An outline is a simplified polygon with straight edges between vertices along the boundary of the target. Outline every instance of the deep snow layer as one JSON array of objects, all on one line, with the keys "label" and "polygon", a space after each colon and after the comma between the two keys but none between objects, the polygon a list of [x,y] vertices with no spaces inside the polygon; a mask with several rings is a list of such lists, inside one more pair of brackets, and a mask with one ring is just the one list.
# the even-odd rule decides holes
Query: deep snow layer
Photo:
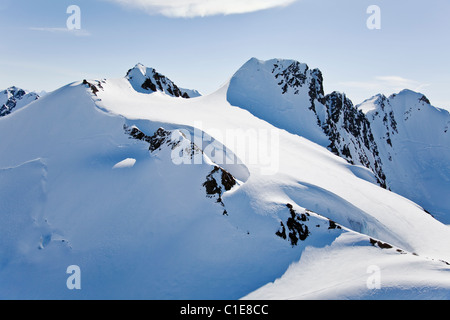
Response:
[{"label": "deep snow layer", "polygon": [[387,97],[380,95],[374,97],[357,106],[357,108],[363,111],[371,124],[372,131],[377,142],[380,156],[390,189],[418,203],[439,220],[450,225],[450,200],[448,196],[450,192],[450,134],[448,130],[450,123],[450,115],[448,111],[433,107],[424,95],[408,90],[404,90],[397,94]]}]

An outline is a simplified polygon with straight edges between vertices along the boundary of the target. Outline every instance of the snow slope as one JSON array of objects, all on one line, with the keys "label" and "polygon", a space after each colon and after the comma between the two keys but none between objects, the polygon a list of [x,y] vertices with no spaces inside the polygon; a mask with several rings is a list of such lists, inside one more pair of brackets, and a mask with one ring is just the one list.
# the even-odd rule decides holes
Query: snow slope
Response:
[{"label": "snow slope", "polygon": [[446,195],[450,194],[450,115],[448,111],[433,107],[424,95],[409,90],[405,90],[388,98],[379,94],[356,107],[343,93],[335,92],[324,94],[322,73],[317,69],[310,69],[307,65],[291,60],[275,59],[264,61],[252,58],[232,76],[227,92],[227,99],[232,105],[240,107],[265,120],[279,128],[304,137],[327,148],[350,163],[363,166],[371,170],[377,183],[416,202],[438,219],[446,224],[450,224],[450,200]]},{"label": "snow slope", "polygon": [[[367,168],[351,164],[331,152],[324,146],[277,127],[228,102],[232,81],[211,95],[188,99],[162,91],[142,92],[128,73],[126,78],[106,80],[86,80],[73,83],[53,92],[0,120],[0,135],[9,137],[0,141],[0,188],[2,195],[0,213],[3,222],[0,227],[0,299],[238,299],[244,297],[269,298],[416,298],[418,293],[426,291],[428,298],[450,298],[450,230],[411,201],[377,185],[374,174]],[[381,291],[367,288],[364,273],[372,265],[377,265],[388,274]],[[66,268],[76,264],[81,268],[82,290],[68,290]],[[344,286],[325,278],[330,269]],[[419,277],[404,275],[404,266]],[[298,286],[288,287],[293,276]],[[322,137],[321,132],[315,131],[311,135]]]},{"label": "snow slope", "polygon": [[265,61],[252,58],[239,69],[230,80],[227,91],[227,100],[233,105],[246,109],[256,116],[292,133],[301,135],[324,146],[328,143],[327,138],[317,123],[317,118],[315,112],[315,105],[322,107],[318,101],[323,94],[321,71],[317,69],[312,70],[306,65],[293,60],[284,60],[276,59]]},{"label": "snow slope", "polygon": [[418,300],[439,299],[448,300],[449,278],[442,275],[449,268],[443,267],[442,262],[419,257],[412,254],[403,252],[399,254],[398,249],[382,249],[367,246],[366,238],[350,233],[345,233],[329,246],[319,249],[307,247],[299,261],[291,265],[282,278],[268,284],[244,297],[243,300],[268,300],[272,299],[281,300],[304,300],[369,299],[394,300],[411,299]]}]

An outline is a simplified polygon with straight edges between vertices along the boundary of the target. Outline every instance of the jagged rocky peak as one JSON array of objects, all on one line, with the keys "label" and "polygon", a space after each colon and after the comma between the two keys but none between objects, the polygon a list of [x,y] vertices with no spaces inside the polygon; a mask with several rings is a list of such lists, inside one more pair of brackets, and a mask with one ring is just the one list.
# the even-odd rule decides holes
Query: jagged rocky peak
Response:
[{"label": "jagged rocky peak", "polygon": [[5,116],[18,109],[38,99],[39,95],[33,92],[28,92],[18,87],[12,86],[0,92],[0,117]]},{"label": "jagged rocky peak", "polygon": [[[205,189],[207,198],[214,198],[218,204],[220,204],[223,210],[223,215],[228,215],[223,198],[224,193],[230,190],[239,183],[232,174],[212,161],[205,155],[203,150],[187,138],[183,132],[179,130],[172,131],[160,128],[155,131],[152,136],[146,134],[134,125],[130,126],[124,125],[123,129],[130,138],[143,141],[149,144],[149,152],[154,153],[160,152],[164,149],[171,151],[171,160],[178,164],[182,162],[187,163],[192,163],[192,160],[200,160],[199,157],[203,160],[197,164],[201,163],[209,167],[209,172],[204,183],[202,185]],[[179,159],[174,159],[175,156]]]},{"label": "jagged rocky peak", "polygon": [[297,61],[289,60],[275,60],[269,61],[269,64],[273,64],[272,74],[274,74],[275,79],[279,80],[278,84],[282,90],[282,94],[286,94],[289,90],[295,94],[298,94],[300,88],[311,84],[311,82],[314,82],[314,86],[323,94],[323,90],[321,81],[315,81],[321,79],[321,74],[318,69],[310,70],[307,64],[304,64]]},{"label": "jagged rocky peak", "polygon": [[327,145],[327,139],[318,125],[317,114],[325,114],[325,108],[323,104],[324,94],[322,73],[317,69],[312,69],[306,64],[291,59],[273,59],[265,61],[253,58],[243,65],[233,76],[229,82],[227,92],[227,99],[230,104],[247,110],[257,117],[266,121],[279,128],[284,129],[291,133],[299,135],[323,145]]},{"label": "jagged rocky peak", "polygon": [[275,107],[281,110],[297,109],[301,108],[315,112],[318,104],[323,104],[324,100],[323,76],[319,69],[310,69],[308,65],[291,59],[273,59],[265,61],[254,58],[252,58],[243,65],[233,76],[228,84],[227,99],[231,104],[245,108],[251,111],[270,107],[271,111]]},{"label": "jagged rocky peak", "polygon": [[366,100],[362,103],[356,106],[360,110],[366,114],[372,116],[387,112],[394,112],[398,115],[411,113],[414,109],[418,111],[430,109],[436,109],[431,104],[428,98],[424,94],[407,89],[405,89],[397,93],[393,94],[388,97],[382,94],[378,94]]},{"label": "jagged rocky peak", "polygon": [[18,99],[21,99],[25,94],[26,96],[26,91],[22,89],[15,86],[12,86],[1,92],[2,95],[8,95],[8,97],[14,97]]},{"label": "jagged rocky peak", "polygon": [[136,66],[128,71],[126,77],[129,81],[133,88],[137,91],[143,93],[152,93],[157,91],[162,92],[173,97],[190,98],[197,97],[201,95],[198,91],[189,89],[179,88],[175,83],[165,76],[157,72],[155,69],[145,67],[143,64],[139,63]]},{"label": "jagged rocky peak", "polygon": [[[428,99],[424,94],[405,89],[398,93],[390,95],[389,97],[379,94],[365,101],[356,107],[359,110],[364,113],[366,117],[371,123],[375,135],[381,137],[392,148],[395,143],[395,137],[399,135],[399,139],[402,140],[401,135],[407,134],[411,140],[414,135],[414,141],[422,141],[429,136],[429,132],[436,131],[435,135],[439,136],[439,132],[445,132],[446,122],[450,119],[448,111],[433,107]],[[430,142],[437,137],[435,137],[429,141]],[[432,126],[428,125],[433,122]]]},{"label": "jagged rocky peak", "polygon": [[362,165],[370,169],[373,173],[379,185],[386,188],[386,177],[383,168],[382,162],[379,156],[379,150],[371,129],[371,125],[363,112],[355,107],[350,99],[348,99],[344,93],[334,91],[330,94],[326,95],[324,99],[327,112],[326,121],[319,121],[324,132],[328,136],[330,143],[327,148],[337,155],[345,159],[352,164]]}]

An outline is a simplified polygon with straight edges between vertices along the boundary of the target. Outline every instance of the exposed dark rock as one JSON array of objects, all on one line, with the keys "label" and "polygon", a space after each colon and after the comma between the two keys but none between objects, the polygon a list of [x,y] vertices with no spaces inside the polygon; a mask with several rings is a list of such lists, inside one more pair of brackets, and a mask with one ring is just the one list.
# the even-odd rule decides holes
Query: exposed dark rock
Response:
[{"label": "exposed dark rock", "polygon": [[432,217],[434,217],[428,210],[424,209],[423,209],[426,213]]},{"label": "exposed dark rock", "polygon": [[275,74],[275,78],[280,80],[279,84],[282,88],[282,94],[285,94],[290,89],[294,90],[294,93],[298,93],[297,89],[305,84],[307,77],[306,73],[308,70],[307,66],[303,73],[301,70],[301,64],[298,62],[294,62],[287,67],[287,68],[276,73],[275,72],[279,66],[275,63],[275,67],[272,72]]},{"label": "exposed dark rock", "polygon": [[[354,107],[351,101],[342,94],[337,92],[333,92],[324,98],[328,116],[325,123],[321,123],[321,127],[330,140],[330,144],[327,148],[337,155],[345,159],[352,164],[360,164],[370,169],[374,174],[379,185],[386,189],[387,186],[386,181],[386,177],[383,171],[383,167],[378,148],[371,130],[370,122],[362,112]],[[349,145],[353,145],[352,149]],[[392,123],[396,124],[393,120]]]},{"label": "exposed dark rock", "polygon": [[276,235],[286,240],[287,239],[286,230],[286,229],[283,222],[280,222],[281,228],[281,230],[278,230],[276,233]]},{"label": "exposed dark rock", "polygon": [[36,100],[40,97],[38,95],[34,93],[30,93],[28,94],[22,89],[15,87],[11,87],[1,92],[3,93],[9,97],[4,104],[0,106],[0,117],[2,117],[11,114],[15,108],[16,108],[19,101],[25,98],[31,98],[25,96],[30,96],[35,100]]},{"label": "exposed dark rock", "polygon": [[[282,221],[281,224],[281,230],[276,231],[276,235],[286,240],[288,237],[292,247],[297,246],[299,241],[305,241],[310,234],[307,224],[301,223],[309,220],[307,214],[299,214],[295,212],[292,205],[288,203],[286,206],[288,207],[290,212],[290,217],[286,220],[287,231],[285,225]],[[288,229],[289,232],[288,235],[286,234]]]},{"label": "exposed dark rock", "polygon": [[218,196],[217,202],[223,204],[222,199],[222,194],[227,191],[231,190],[237,183],[234,177],[229,173],[225,170],[218,166],[215,166],[213,170],[207,175],[206,180],[203,184],[206,190],[206,194],[210,197]]},{"label": "exposed dark rock", "polygon": [[92,93],[96,96],[97,96],[97,92],[99,92],[99,89],[97,87],[98,85],[101,89],[101,84],[99,83],[98,82],[97,86],[89,82],[85,79],[84,79],[82,83],[84,85],[85,85],[91,89]]},{"label": "exposed dark rock", "polygon": [[[216,165],[213,170],[207,175],[206,180],[203,184],[204,189],[205,187],[207,197],[212,198],[217,198],[217,203],[221,204],[222,207],[225,207],[222,197],[223,193],[232,189],[237,183],[236,179],[232,175],[222,168]],[[228,216],[228,212],[224,208],[223,215]]]},{"label": "exposed dark rock", "polygon": [[341,229],[343,228],[334,222],[335,221],[329,220],[329,225],[328,229],[330,230],[335,229]]},{"label": "exposed dark rock", "polygon": [[[170,95],[174,97],[181,97],[186,99],[191,98],[187,92],[181,90],[178,86],[165,76],[159,73],[155,70],[151,68],[145,68],[146,74],[144,75],[145,79],[141,84],[138,84],[142,89],[153,92],[160,91]],[[133,80],[133,71],[136,71],[136,67],[128,71],[126,76],[129,80]]]},{"label": "exposed dark rock", "polygon": [[172,133],[160,127],[151,137],[145,134],[135,126],[129,127],[124,124],[124,130],[131,138],[149,143],[149,152],[153,152],[157,150],[160,150],[163,144],[167,144],[169,146],[173,148],[177,145],[178,142],[170,141],[170,137]]},{"label": "exposed dark rock", "polygon": [[[206,195],[210,198],[217,198],[218,203],[225,207],[222,197],[223,193],[232,189],[237,183],[236,179],[229,172],[218,166],[214,166],[213,170],[206,176],[206,180],[202,185],[206,191]],[[124,125],[124,130],[131,138],[149,143],[149,151],[153,153],[158,150],[161,150],[163,146],[166,146],[172,149],[172,150],[179,145],[180,141],[171,140],[172,131],[168,131],[163,128],[159,128],[152,136],[147,135],[135,126],[130,126]],[[191,157],[197,152],[203,152],[191,141],[189,150]],[[228,216],[228,212],[224,208],[223,215]]]},{"label": "exposed dark rock", "polygon": [[156,85],[148,78],[147,78],[141,86],[144,90],[150,90],[154,92],[157,91]]},{"label": "exposed dark rock", "polygon": [[450,262],[449,264],[448,262],[444,260],[441,260],[439,261],[445,264],[450,266]]},{"label": "exposed dark rock", "polygon": [[390,244],[386,243],[384,243],[380,241],[370,238],[370,242],[372,246],[377,246],[382,249],[389,249],[393,248]]},{"label": "exposed dark rock", "polygon": [[428,98],[424,95],[418,100],[425,103],[429,105],[431,105],[431,104]]}]

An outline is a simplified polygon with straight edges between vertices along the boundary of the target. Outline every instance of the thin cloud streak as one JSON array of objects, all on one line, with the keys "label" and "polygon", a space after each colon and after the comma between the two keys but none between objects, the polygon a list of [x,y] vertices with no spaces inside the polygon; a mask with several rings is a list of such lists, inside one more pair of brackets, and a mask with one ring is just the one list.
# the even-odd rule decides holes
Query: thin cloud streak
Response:
[{"label": "thin cloud streak", "polygon": [[44,27],[43,27],[30,27],[29,30],[35,31],[46,32],[64,34],[71,34],[77,36],[91,36],[91,34],[89,31],[82,29],[75,29],[71,30],[67,28]]},{"label": "thin cloud streak", "polygon": [[426,83],[421,83],[417,81],[409,79],[404,78],[399,76],[379,76],[370,81],[352,81],[340,82],[339,84],[346,87],[360,89],[377,91],[378,92],[388,92],[392,93],[400,91],[404,89],[409,89],[415,91],[419,91],[431,85]]}]

